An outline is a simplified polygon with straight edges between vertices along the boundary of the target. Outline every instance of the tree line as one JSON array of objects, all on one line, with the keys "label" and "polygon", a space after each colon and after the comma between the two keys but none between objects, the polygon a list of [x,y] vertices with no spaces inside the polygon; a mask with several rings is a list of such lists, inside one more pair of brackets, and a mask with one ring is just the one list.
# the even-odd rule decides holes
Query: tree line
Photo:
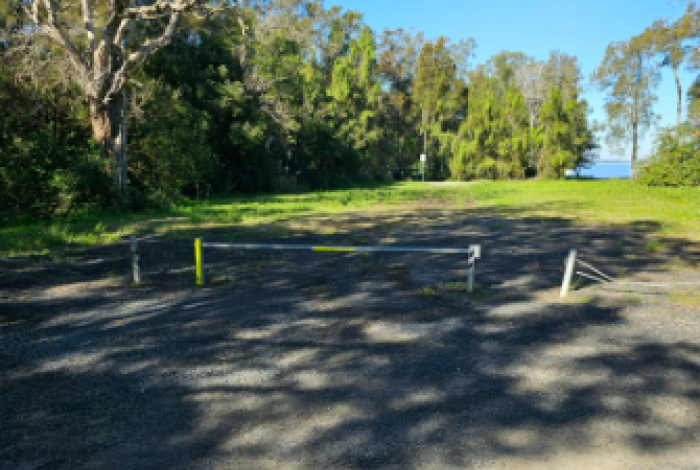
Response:
[{"label": "tree line", "polygon": [[[217,3],[195,0],[140,2],[114,0],[104,3],[57,0],[0,0],[0,102],[3,112],[0,134],[0,217],[64,216],[113,206],[139,208],[187,197],[274,190],[281,175],[292,175],[309,188],[331,188],[353,179],[386,179],[388,170],[415,166],[421,152],[428,155],[430,177],[457,180],[564,176],[564,172],[596,157],[595,124],[588,121],[589,104],[581,97],[585,82],[577,57],[555,50],[542,62],[519,52],[504,51],[475,66],[470,63],[477,45],[474,39],[425,38],[423,33],[404,29],[372,31],[357,11],[325,6],[322,0],[242,0]],[[636,159],[636,139],[653,121],[653,92],[661,65],[676,71],[686,61],[695,65],[697,48],[686,45],[697,38],[698,13],[692,4],[677,22],[659,21],[631,41],[611,44],[591,81],[607,93],[608,138],[619,143],[631,136]],[[700,115],[695,97],[689,105],[689,119]],[[689,96],[699,97],[700,81],[690,88]]]}]

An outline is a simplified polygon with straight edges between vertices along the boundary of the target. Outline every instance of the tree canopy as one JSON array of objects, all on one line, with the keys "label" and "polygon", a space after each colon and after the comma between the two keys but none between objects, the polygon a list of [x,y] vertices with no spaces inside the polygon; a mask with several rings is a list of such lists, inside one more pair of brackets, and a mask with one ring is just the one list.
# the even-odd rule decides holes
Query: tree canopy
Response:
[{"label": "tree canopy", "polygon": [[[283,177],[295,177],[300,185],[314,188],[332,187],[356,179],[385,179],[388,171],[417,166],[419,153],[428,152],[428,176],[443,179],[564,177],[564,171],[590,160],[597,149],[588,103],[581,98],[584,85],[578,58],[555,49],[542,61],[519,51],[502,51],[480,64],[470,63],[478,43],[472,38],[426,38],[422,32],[409,29],[372,31],[358,11],[326,6],[322,0],[240,0],[220,3],[195,0],[93,3],[62,0],[0,0],[0,100],[4,115],[0,130],[0,216],[55,216],[94,211],[112,205],[137,208],[183,197],[207,197],[215,194],[275,190]],[[660,67],[669,66],[676,77],[679,100],[677,122],[681,122],[679,67],[698,67],[698,12],[692,4],[677,21],[659,20],[637,36],[610,44],[590,81],[606,95],[607,141],[621,147],[631,139],[635,161],[639,137],[657,121],[653,109]],[[700,115],[700,86],[688,87],[688,120]]]}]

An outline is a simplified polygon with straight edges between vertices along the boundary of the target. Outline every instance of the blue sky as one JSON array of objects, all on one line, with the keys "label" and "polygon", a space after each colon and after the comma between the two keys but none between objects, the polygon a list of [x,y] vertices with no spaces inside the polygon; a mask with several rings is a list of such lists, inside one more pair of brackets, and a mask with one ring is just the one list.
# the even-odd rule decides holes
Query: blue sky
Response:
[{"label": "blue sky", "polygon": [[[484,63],[493,55],[503,50],[520,51],[539,60],[546,60],[553,49],[578,57],[587,89],[584,95],[594,110],[588,118],[600,121],[605,120],[604,103],[605,96],[588,85],[588,77],[603,59],[607,45],[614,41],[625,40],[640,33],[656,19],[667,18],[674,19],[682,15],[684,9],[682,1],[655,0],[484,0],[478,1],[456,0],[326,0],[326,6],[337,5],[363,12],[366,23],[379,33],[385,28],[414,28],[425,32],[427,38],[435,38],[441,35],[454,39],[473,37],[478,44],[472,64]],[[656,90],[659,99],[653,109],[661,116],[660,125],[676,124],[676,91],[672,73],[664,69],[661,83]],[[685,93],[697,74],[683,71],[680,76],[683,89],[683,109],[685,115]],[[653,128],[641,142],[641,157],[648,155],[654,132]],[[624,155],[611,154],[605,145],[600,157],[607,159],[629,159],[631,145]]]}]

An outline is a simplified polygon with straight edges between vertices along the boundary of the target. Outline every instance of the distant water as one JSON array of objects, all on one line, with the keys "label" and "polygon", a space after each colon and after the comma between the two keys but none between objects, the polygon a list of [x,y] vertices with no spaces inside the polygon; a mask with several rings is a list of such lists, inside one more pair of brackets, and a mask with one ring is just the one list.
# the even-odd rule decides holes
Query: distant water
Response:
[{"label": "distant water", "polygon": [[629,163],[598,163],[582,169],[581,170],[580,175],[583,177],[589,177],[598,179],[615,178],[630,178],[630,167]]}]

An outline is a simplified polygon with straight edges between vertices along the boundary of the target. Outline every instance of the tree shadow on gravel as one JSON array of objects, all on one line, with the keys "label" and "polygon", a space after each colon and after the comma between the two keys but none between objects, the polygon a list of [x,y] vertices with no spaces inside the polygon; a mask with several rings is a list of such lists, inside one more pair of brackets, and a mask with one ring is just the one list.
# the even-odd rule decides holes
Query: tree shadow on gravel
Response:
[{"label": "tree shadow on gravel", "polygon": [[[692,318],[685,324],[658,318],[658,326],[624,305],[593,298],[586,303],[568,304],[535,295],[558,287],[562,277],[559,269],[569,248],[576,247],[585,259],[616,276],[637,269],[656,270],[672,256],[687,254],[685,246],[667,245],[663,254],[645,251],[637,258],[626,258],[619,248],[642,251],[648,242],[645,231],[587,229],[561,220],[517,221],[483,215],[468,218],[454,215],[426,223],[420,216],[382,230],[381,224],[361,233],[371,245],[391,236],[397,244],[447,246],[481,243],[485,256],[477,263],[477,282],[490,291],[479,303],[462,296],[420,296],[416,290],[427,284],[463,279],[467,259],[425,254],[380,254],[365,258],[350,254],[235,252],[210,253],[212,275],[229,276],[232,281],[198,291],[150,273],[151,290],[105,288],[76,290],[69,298],[31,297],[15,299],[11,288],[0,306],[3,321],[0,345],[1,395],[0,468],[346,468],[359,469],[461,467],[542,459],[556,460],[606,449],[620,449],[645,461],[672,463],[698,457],[696,443],[700,433],[700,347]],[[173,253],[173,270],[184,268],[187,261],[175,254],[190,247],[152,239],[143,247]],[[331,244],[347,234],[323,237],[300,236],[294,242]],[[205,234],[212,241],[223,234]]]}]

